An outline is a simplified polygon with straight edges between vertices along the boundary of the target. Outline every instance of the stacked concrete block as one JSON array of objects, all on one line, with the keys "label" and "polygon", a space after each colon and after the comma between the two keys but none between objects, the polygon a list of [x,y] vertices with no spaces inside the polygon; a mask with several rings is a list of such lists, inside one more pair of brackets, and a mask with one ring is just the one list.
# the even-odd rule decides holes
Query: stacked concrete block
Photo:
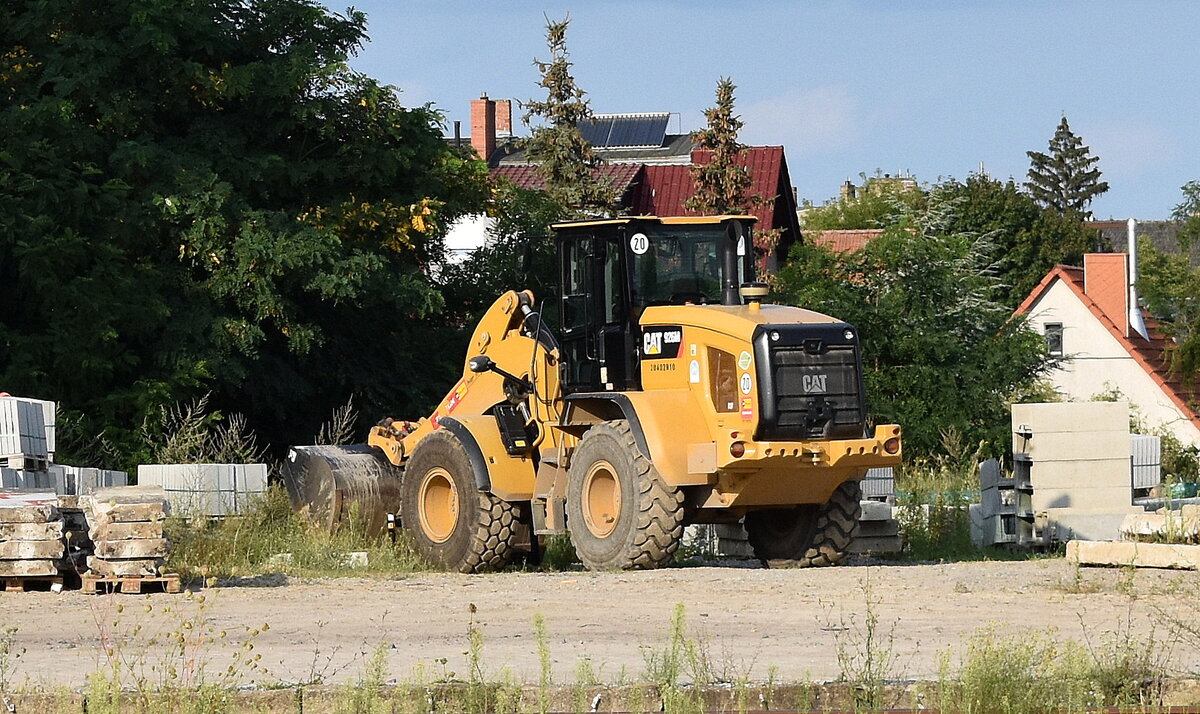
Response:
[{"label": "stacked concrete block", "polygon": [[890,503],[867,499],[860,503],[862,511],[859,522],[859,526],[854,538],[848,548],[848,553],[861,554],[879,554],[900,553],[903,548],[903,540],[900,534],[899,521],[894,517],[893,507]]},{"label": "stacked concrete block", "polygon": [[58,495],[85,495],[99,488],[108,488],[128,485],[128,476],[126,472],[86,467],[81,467],[58,464],[51,464],[48,468],[49,481]]},{"label": "stacked concrete block", "polygon": [[45,413],[42,403],[34,400],[12,397],[0,397],[0,467],[25,471],[45,471],[49,461],[49,453]]},{"label": "stacked concrete block", "polygon": [[862,498],[866,500],[879,501],[890,503],[895,503],[895,492],[894,471],[893,467],[880,467],[867,470],[861,485]]},{"label": "stacked concrete block", "polygon": [[23,492],[19,493],[3,492],[0,496],[0,578],[35,578],[54,577],[59,574],[58,565],[64,554],[63,522],[53,493]]},{"label": "stacked concrete block", "polygon": [[88,569],[93,576],[118,578],[160,575],[170,547],[163,531],[163,521],[170,511],[166,493],[160,487],[146,486],[128,486],[94,490],[93,493],[80,497],[80,503],[88,524],[88,532],[95,553],[87,558]]},{"label": "stacked concrete block", "polygon": [[1035,517],[1035,527],[1046,544],[1074,539],[1091,540],[1114,540],[1126,514],[1143,510],[1134,506],[1130,470],[1131,442],[1129,430],[1129,405],[1122,402],[1089,402],[1082,403],[1018,404],[1012,407],[1014,478],[1028,479],[1032,489],[1030,505]]},{"label": "stacked concrete block", "polygon": [[187,516],[221,517],[241,512],[267,491],[267,468],[265,464],[155,464],[138,466],[138,484],[163,487],[175,513]]},{"label": "stacked concrete block", "polygon": [[748,535],[740,522],[729,524],[715,524],[713,527],[717,542],[716,549],[718,555],[733,558],[755,558],[752,546],[748,543]]}]

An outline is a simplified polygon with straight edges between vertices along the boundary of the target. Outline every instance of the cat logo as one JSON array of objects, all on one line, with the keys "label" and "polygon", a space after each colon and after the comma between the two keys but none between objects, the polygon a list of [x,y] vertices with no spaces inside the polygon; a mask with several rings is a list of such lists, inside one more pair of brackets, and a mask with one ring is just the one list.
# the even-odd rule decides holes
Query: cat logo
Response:
[{"label": "cat logo", "polygon": [[643,335],[642,344],[642,354],[645,359],[674,359],[679,353],[682,337],[682,327],[654,327],[647,328]]},{"label": "cat logo", "polygon": [[827,390],[827,375],[821,374],[816,375],[802,375],[802,382],[803,391],[812,394],[824,394]]}]

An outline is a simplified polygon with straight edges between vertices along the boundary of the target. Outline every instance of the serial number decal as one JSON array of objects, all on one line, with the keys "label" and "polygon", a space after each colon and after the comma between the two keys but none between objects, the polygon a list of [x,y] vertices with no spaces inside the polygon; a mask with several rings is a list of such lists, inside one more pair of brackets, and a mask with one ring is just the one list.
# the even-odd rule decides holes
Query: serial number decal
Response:
[{"label": "serial number decal", "polygon": [[649,371],[654,372],[676,371],[675,363],[671,362],[663,362],[649,365]]},{"label": "serial number decal", "polygon": [[642,358],[647,360],[660,359],[674,359],[679,355],[683,334],[682,327],[646,327],[643,333],[642,342]]}]

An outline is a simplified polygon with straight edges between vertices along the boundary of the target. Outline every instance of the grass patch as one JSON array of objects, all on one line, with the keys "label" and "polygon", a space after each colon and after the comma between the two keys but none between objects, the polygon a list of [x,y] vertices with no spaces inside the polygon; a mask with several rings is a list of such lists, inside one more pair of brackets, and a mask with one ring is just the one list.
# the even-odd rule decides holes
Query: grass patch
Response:
[{"label": "grass patch", "polygon": [[[263,497],[248,507],[241,515],[218,520],[172,516],[163,527],[173,546],[167,564],[184,576],[227,578],[282,572],[303,576],[391,575],[409,573],[427,569],[418,556],[399,538],[395,544],[384,534],[368,534],[361,520],[353,516],[332,533],[312,525],[294,511],[284,489],[273,485]],[[350,559],[349,553],[366,553],[366,564]]]}]

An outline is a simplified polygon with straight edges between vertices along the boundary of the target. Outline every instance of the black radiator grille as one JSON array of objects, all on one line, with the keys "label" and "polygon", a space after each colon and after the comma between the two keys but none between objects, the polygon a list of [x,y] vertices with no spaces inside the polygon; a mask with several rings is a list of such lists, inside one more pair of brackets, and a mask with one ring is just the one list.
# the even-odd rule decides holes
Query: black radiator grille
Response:
[{"label": "black radiator grille", "polygon": [[[865,416],[856,339],[845,339],[843,333],[849,326],[841,324],[836,326],[805,326],[769,327],[755,340],[762,405],[759,438],[778,440],[833,438],[859,438],[864,434]],[[770,333],[779,335],[778,339],[770,340]]]}]

